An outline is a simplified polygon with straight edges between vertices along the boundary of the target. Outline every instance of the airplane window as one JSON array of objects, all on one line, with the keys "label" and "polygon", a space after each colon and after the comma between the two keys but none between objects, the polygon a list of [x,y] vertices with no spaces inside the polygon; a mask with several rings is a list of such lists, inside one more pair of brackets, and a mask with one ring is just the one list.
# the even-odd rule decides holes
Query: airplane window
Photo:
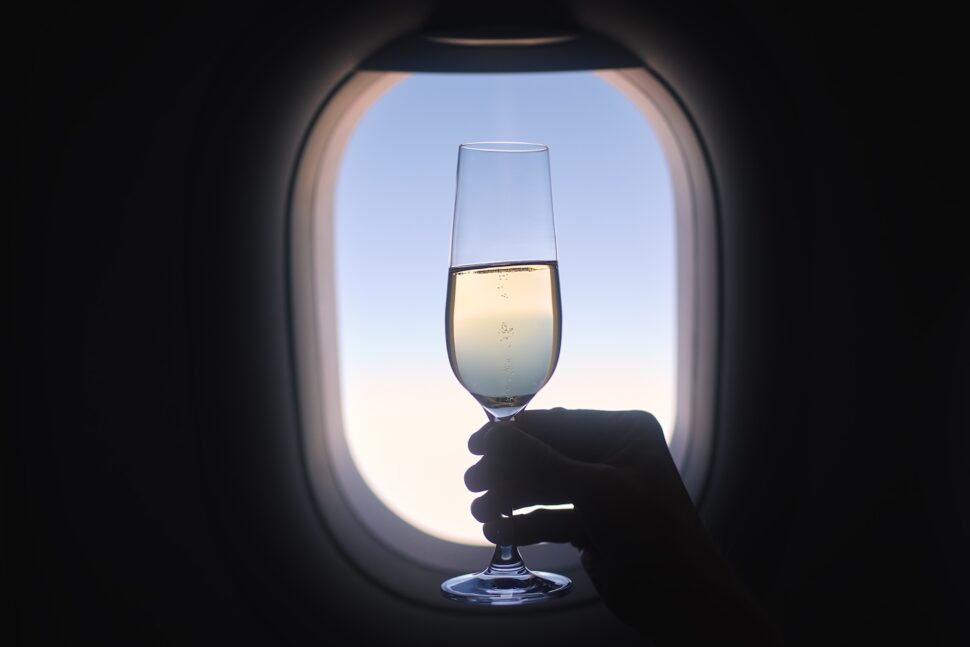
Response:
[{"label": "airplane window", "polygon": [[[562,297],[562,346],[558,368],[529,408],[645,409],[657,415],[689,492],[700,502],[709,466],[714,427],[719,309],[717,285],[718,237],[715,194],[702,143],[680,101],[650,70],[636,66],[577,71],[414,71],[389,63],[356,70],[326,99],[308,131],[291,190],[289,252],[294,362],[307,484],[326,527],[357,566],[401,595],[433,605],[442,603],[438,587],[444,575],[478,569],[491,552],[468,508],[474,496],[464,488],[463,473],[476,459],[467,450],[467,437],[487,420],[479,406],[453,377],[444,344],[444,313],[458,146],[468,141],[511,140],[540,142],[549,145]],[[569,545],[546,544],[522,549],[529,565],[583,579],[576,551]],[[589,582],[569,596],[571,605],[596,595]]]},{"label": "airplane window", "polygon": [[480,527],[468,511],[473,496],[463,485],[463,473],[476,459],[466,451],[466,438],[486,421],[482,409],[454,379],[444,346],[444,308],[458,145],[473,140],[541,141],[550,147],[563,309],[562,349],[557,371],[529,408],[643,409],[655,413],[670,439],[676,425],[678,319],[675,209],[671,176],[661,144],[647,119],[621,91],[592,71],[506,74],[412,74],[392,87],[364,114],[349,137],[339,168],[334,198],[333,237],[337,348],[342,426],[353,463],[367,485],[384,505],[413,527],[446,541],[485,546]]}]

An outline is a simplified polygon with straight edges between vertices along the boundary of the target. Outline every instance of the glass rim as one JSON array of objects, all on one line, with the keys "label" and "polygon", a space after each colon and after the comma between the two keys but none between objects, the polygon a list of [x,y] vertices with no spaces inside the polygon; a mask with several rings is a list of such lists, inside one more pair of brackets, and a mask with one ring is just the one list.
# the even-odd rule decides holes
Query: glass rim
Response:
[{"label": "glass rim", "polygon": [[461,144],[459,148],[467,150],[486,152],[517,153],[546,152],[550,149],[544,144],[527,142],[511,141],[482,141],[480,142],[471,142]]}]

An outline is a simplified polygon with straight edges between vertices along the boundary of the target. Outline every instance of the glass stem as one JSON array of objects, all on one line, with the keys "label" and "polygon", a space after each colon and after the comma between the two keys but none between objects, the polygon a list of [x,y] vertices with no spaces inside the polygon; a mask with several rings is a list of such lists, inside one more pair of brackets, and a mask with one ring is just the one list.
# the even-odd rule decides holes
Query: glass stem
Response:
[{"label": "glass stem", "polygon": [[529,572],[524,564],[517,548],[513,543],[508,545],[496,545],[491,561],[485,572],[486,575],[501,576],[510,576],[523,575]]},{"label": "glass stem", "polygon": [[[528,573],[528,569],[526,568],[516,545],[514,544],[497,544],[490,563],[485,573],[492,575],[522,575]],[[508,519],[512,519],[514,510],[510,504],[505,515]],[[496,419],[505,422],[514,422],[514,415],[507,418]]]}]

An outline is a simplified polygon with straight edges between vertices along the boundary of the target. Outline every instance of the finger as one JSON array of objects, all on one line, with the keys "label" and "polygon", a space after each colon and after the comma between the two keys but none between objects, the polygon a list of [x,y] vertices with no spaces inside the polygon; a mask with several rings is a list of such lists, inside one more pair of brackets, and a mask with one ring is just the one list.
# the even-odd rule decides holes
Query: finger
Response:
[{"label": "finger", "polygon": [[587,491],[606,466],[574,460],[557,451],[548,445],[508,423],[497,423],[486,436],[485,443],[489,472],[483,482],[489,488],[500,487],[510,503],[518,507],[538,504],[575,503],[577,498]]},{"label": "finger", "polygon": [[488,422],[470,436],[468,443],[468,448],[471,453],[477,455],[481,455],[485,453],[484,442],[484,438],[488,431],[494,424],[493,422]]},{"label": "finger", "polygon": [[[667,450],[661,427],[654,416],[642,411],[617,411],[571,410],[557,408],[550,410],[528,410],[516,415],[514,425],[528,434],[547,444],[568,457],[589,462],[604,462],[622,452],[628,452],[631,445],[637,445],[654,453],[662,453]],[[485,434],[479,442],[484,442]]]},{"label": "finger", "polygon": [[499,518],[483,524],[483,533],[487,540],[498,545],[504,545],[515,544],[515,535],[513,527],[513,520],[510,518]]},{"label": "finger", "polygon": [[493,465],[494,461],[484,456],[474,465],[467,469],[464,475],[464,481],[467,488],[473,492],[478,492],[486,490],[496,482]]},{"label": "finger", "polygon": [[511,424],[571,457],[575,459],[598,462],[603,460],[622,448],[630,439],[642,435],[649,435],[655,439],[664,436],[659,424],[651,414],[641,411],[566,410],[560,407],[550,410],[529,410],[518,414],[512,423],[488,422],[470,436],[468,446],[470,453],[481,455],[486,452],[486,439],[492,428],[502,424]]},{"label": "finger", "polygon": [[565,543],[583,543],[583,533],[575,510],[539,510],[528,514],[515,516],[510,519],[498,519],[485,523],[483,530],[485,537],[494,543],[526,545],[544,542]]},{"label": "finger", "polygon": [[508,512],[509,508],[495,492],[489,492],[473,500],[471,507],[472,516],[478,521],[482,523],[493,521],[500,518],[503,514]]},{"label": "finger", "polygon": [[481,496],[474,499],[470,507],[472,515],[478,521],[484,523],[500,518],[504,515],[508,515],[510,511],[540,505],[559,505],[570,502],[555,500],[540,500],[511,496],[504,489],[492,488]]},{"label": "finger", "polygon": [[[529,484],[537,477],[528,473],[531,467],[518,464],[511,465],[501,459],[504,453],[497,452],[482,458],[475,464],[467,469],[464,475],[464,483],[470,492],[481,492],[488,491],[488,496],[496,501],[495,505],[500,505],[503,512],[511,508],[520,508],[535,505],[553,505],[571,502],[562,494],[555,495],[550,492],[543,495]],[[528,460],[528,457],[519,456],[517,463]],[[545,488],[540,491],[551,490],[553,488]]]}]

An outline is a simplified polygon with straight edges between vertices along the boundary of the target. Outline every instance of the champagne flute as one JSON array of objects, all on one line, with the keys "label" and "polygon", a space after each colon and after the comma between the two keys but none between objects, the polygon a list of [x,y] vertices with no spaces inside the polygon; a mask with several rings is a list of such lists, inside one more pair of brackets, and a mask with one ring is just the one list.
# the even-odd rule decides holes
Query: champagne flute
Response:
[{"label": "champagne flute", "polygon": [[[557,364],[560,348],[561,312],[548,150],[546,145],[515,142],[480,142],[460,145],[446,312],[446,340],[451,366],[460,383],[476,398],[492,421],[511,421],[549,380]],[[454,600],[486,605],[515,605],[545,600],[568,593],[573,583],[565,576],[526,569],[516,545],[498,545],[486,570],[451,578],[440,585],[445,596]]]}]

